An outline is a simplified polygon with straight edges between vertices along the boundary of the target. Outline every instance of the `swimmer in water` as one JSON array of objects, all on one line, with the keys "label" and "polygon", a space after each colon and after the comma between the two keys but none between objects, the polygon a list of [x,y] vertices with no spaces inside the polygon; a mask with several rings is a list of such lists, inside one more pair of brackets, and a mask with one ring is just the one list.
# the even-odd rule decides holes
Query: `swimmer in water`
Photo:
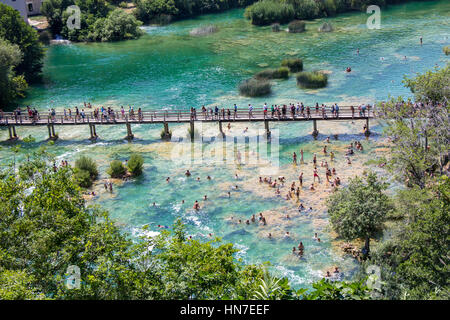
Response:
[{"label": "swimmer in water", "polygon": [[167,183],[171,182],[170,181],[170,177],[167,177],[166,180]]},{"label": "swimmer in water", "polygon": [[191,177],[191,174],[189,170],[188,169],[185,173],[185,176],[189,177],[190,175]]},{"label": "swimmer in water", "polygon": [[269,240],[271,237],[272,239],[272,236],[270,232],[268,235]]},{"label": "swimmer in water", "polygon": [[197,200],[196,200],[194,204],[193,209],[198,210],[200,209],[200,206]]},{"label": "swimmer in water", "polygon": [[208,174],[207,179],[207,180],[211,180],[211,178]]},{"label": "swimmer in water", "polygon": [[207,195],[204,195],[204,199],[206,202],[207,199]]}]

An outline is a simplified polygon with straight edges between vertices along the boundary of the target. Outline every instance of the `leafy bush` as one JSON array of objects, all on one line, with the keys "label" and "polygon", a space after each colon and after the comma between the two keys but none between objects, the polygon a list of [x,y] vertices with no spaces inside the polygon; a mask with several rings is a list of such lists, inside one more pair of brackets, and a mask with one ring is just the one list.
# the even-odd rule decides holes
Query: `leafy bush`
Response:
[{"label": "leafy bush", "polygon": [[14,69],[19,64],[22,59],[23,55],[19,47],[8,42],[0,37],[0,108],[4,108],[9,107],[12,102],[17,98],[24,96],[27,84],[23,76],[17,75]]},{"label": "leafy bush", "polygon": [[121,1],[123,2],[120,2],[118,6],[121,8],[127,8],[128,7],[127,2]]},{"label": "leafy bush", "polygon": [[297,33],[304,32],[305,30],[305,24],[303,21],[295,20],[288,24],[288,29],[290,33]]},{"label": "leafy bush", "polygon": [[118,160],[113,160],[110,164],[110,166],[107,171],[108,174],[113,178],[119,178],[123,177],[126,173],[126,169],[122,162]]},{"label": "leafy bush", "polygon": [[93,181],[91,178],[89,171],[77,169],[75,167],[74,174],[74,178],[78,185],[84,188],[88,188],[92,185]]},{"label": "leafy bush", "polygon": [[289,59],[284,59],[281,63],[282,66],[287,67],[288,67],[291,72],[298,72],[303,70],[303,63],[302,59],[298,58],[293,58]]},{"label": "leafy bush", "polygon": [[111,160],[110,166],[107,170],[107,174],[108,174],[113,178],[119,178],[123,177],[126,173],[126,168],[120,160],[113,160],[112,162]]},{"label": "leafy bush", "polygon": [[257,25],[268,25],[274,22],[282,23],[286,23],[292,20],[295,17],[294,8],[291,4],[280,2],[276,0],[262,0],[246,8],[244,16],[248,19],[250,19],[252,24]]},{"label": "leafy bush", "polygon": [[174,0],[136,0],[135,2],[136,6],[135,15],[138,19],[146,23],[150,22],[152,20],[164,15],[169,16],[178,14],[179,10],[176,8]]},{"label": "leafy bush", "polygon": [[281,67],[277,69],[266,69],[261,71],[256,74],[255,73],[255,78],[259,80],[262,79],[287,79],[289,76],[289,69],[286,67]]},{"label": "leafy bush", "polygon": [[142,30],[138,27],[143,24],[133,16],[120,9],[115,9],[105,18],[101,18],[97,19],[92,27],[92,31],[89,33],[88,38],[94,41],[116,41],[130,39],[135,39],[139,37],[143,34]]},{"label": "leafy bush", "polygon": [[85,156],[81,156],[80,158],[76,160],[75,164],[75,168],[79,170],[86,171],[88,172],[91,179],[94,180],[98,177],[98,171],[96,163],[90,158]]},{"label": "leafy bush", "polygon": [[245,96],[254,97],[267,95],[271,93],[271,83],[266,80],[260,80],[252,78],[250,79],[244,80],[244,81],[240,83],[239,88],[240,94]]},{"label": "leafy bush", "polygon": [[143,166],[144,160],[142,156],[138,154],[132,154],[129,160],[128,161],[127,166],[129,171],[133,176],[137,176],[141,175],[143,170]]},{"label": "leafy bush", "polygon": [[326,86],[327,84],[328,78],[326,74],[321,73],[317,71],[312,71],[314,72],[300,72],[297,76],[297,83],[300,87],[305,88],[321,88]]},{"label": "leafy bush", "polygon": [[[0,3],[0,38],[1,38],[12,45],[16,45],[21,52],[20,57],[16,63],[7,62],[6,65],[14,65],[14,71],[17,76],[22,76],[26,78],[19,81],[21,86],[26,85],[25,80],[28,82],[38,79],[43,65],[44,49],[42,45],[39,41],[37,32],[29,25],[28,25],[20,15],[18,11],[7,5]],[[3,73],[3,70],[8,70],[8,67],[0,71]],[[4,73],[2,76],[3,81]]]}]

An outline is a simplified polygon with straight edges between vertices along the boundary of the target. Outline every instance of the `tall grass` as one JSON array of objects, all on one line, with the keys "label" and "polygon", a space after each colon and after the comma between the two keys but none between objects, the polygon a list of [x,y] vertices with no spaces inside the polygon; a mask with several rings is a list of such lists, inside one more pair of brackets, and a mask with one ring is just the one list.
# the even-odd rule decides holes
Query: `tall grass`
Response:
[{"label": "tall grass", "polygon": [[317,71],[312,71],[314,72],[300,72],[297,76],[297,83],[300,87],[305,88],[322,88],[326,86],[327,85],[328,77],[326,74],[321,73]]},{"label": "tall grass", "polygon": [[271,93],[271,85],[269,81],[265,80],[260,80],[252,78],[250,79],[244,80],[244,81],[240,83],[239,88],[240,94],[244,96],[253,97],[263,96],[267,95]]},{"label": "tall grass", "polygon": [[110,166],[107,171],[107,172],[111,177],[112,178],[119,178],[123,177],[126,173],[126,169],[122,162],[118,160],[113,160],[110,164]]},{"label": "tall grass", "polygon": [[257,25],[269,25],[274,22],[282,23],[287,23],[293,19],[295,15],[294,11],[294,7],[290,4],[276,0],[262,0],[246,8],[245,13],[246,18],[251,20],[252,24]]},{"label": "tall grass", "polygon": [[133,176],[137,176],[141,175],[143,171],[143,167],[144,159],[141,155],[137,154],[132,154],[130,158],[127,163],[127,166],[129,171]]},{"label": "tall grass", "polygon": [[284,59],[281,63],[282,66],[287,67],[288,67],[291,72],[298,72],[303,70],[303,63],[302,59],[298,58],[293,58],[289,59]]},{"label": "tall grass", "polygon": [[261,71],[257,73],[254,77],[259,80],[266,79],[287,79],[289,76],[289,69],[286,67],[279,67],[281,68],[273,69],[266,69]]},{"label": "tall grass", "polygon": [[82,156],[76,160],[75,163],[74,177],[79,185],[84,188],[88,188],[92,185],[94,180],[98,177],[98,171],[96,163],[90,157]]}]

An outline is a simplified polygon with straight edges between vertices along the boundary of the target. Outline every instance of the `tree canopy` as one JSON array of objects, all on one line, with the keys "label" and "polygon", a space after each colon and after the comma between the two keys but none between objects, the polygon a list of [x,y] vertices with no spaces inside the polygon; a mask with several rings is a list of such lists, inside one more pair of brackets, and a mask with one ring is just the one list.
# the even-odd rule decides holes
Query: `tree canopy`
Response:
[{"label": "tree canopy", "polygon": [[375,173],[369,173],[364,182],[361,178],[357,177],[350,180],[347,188],[339,190],[328,199],[327,205],[331,223],[333,228],[339,235],[345,239],[350,240],[361,238],[365,240],[365,254],[367,255],[370,249],[369,244],[371,238],[376,236],[382,229],[387,214],[392,208],[389,197],[383,192],[387,188],[387,184],[378,181]]}]

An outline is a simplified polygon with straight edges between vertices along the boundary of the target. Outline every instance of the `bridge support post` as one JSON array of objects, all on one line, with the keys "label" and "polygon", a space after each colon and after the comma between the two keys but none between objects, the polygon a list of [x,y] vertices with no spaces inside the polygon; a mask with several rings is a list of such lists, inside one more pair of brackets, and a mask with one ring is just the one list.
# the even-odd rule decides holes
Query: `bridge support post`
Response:
[{"label": "bridge support post", "polygon": [[164,140],[170,140],[171,138],[171,134],[169,129],[168,122],[165,122],[163,123],[164,127],[163,132],[161,138]]},{"label": "bridge support post", "polygon": [[369,127],[369,119],[367,116],[366,120],[366,124],[364,133],[366,137],[369,137],[371,133]]},{"label": "bridge support post", "polygon": [[313,128],[312,137],[313,135],[314,139],[317,139],[317,137],[319,133],[317,129],[317,120],[313,120]]},{"label": "bridge support post", "polygon": [[55,134],[54,125],[52,124],[48,124],[47,127],[48,127],[49,139],[50,140],[57,140],[58,136]]},{"label": "bridge support post", "polygon": [[95,141],[97,138],[98,137],[96,133],[96,129],[94,124],[89,124],[90,130],[90,139],[91,141]]},{"label": "bridge support post", "polygon": [[269,122],[270,121],[266,120],[264,121],[266,134],[267,138],[270,138],[271,134],[269,127]]},{"label": "bridge support post", "polygon": [[222,135],[222,137],[225,137],[225,133],[223,131],[222,125],[222,121],[219,120],[219,130]]},{"label": "bridge support post", "polygon": [[126,124],[127,130],[127,134],[126,138],[127,140],[131,140],[135,137],[134,136],[131,129],[131,125],[128,121]]},{"label": "bridge support post", "polygon": [[9,135],[9,139],[7,140],[13,141],[18,139],[18,137],[15,130],[15,126],[13,125],[9,125],[11,126],[8,126]]},{"label": "bridge support post", "polygon": [[194,129],[195,131],[194,125],[194,121],[191,120],[190,123],[190,133],[191,141],[193,141],[195,136],[195,132]]}]

